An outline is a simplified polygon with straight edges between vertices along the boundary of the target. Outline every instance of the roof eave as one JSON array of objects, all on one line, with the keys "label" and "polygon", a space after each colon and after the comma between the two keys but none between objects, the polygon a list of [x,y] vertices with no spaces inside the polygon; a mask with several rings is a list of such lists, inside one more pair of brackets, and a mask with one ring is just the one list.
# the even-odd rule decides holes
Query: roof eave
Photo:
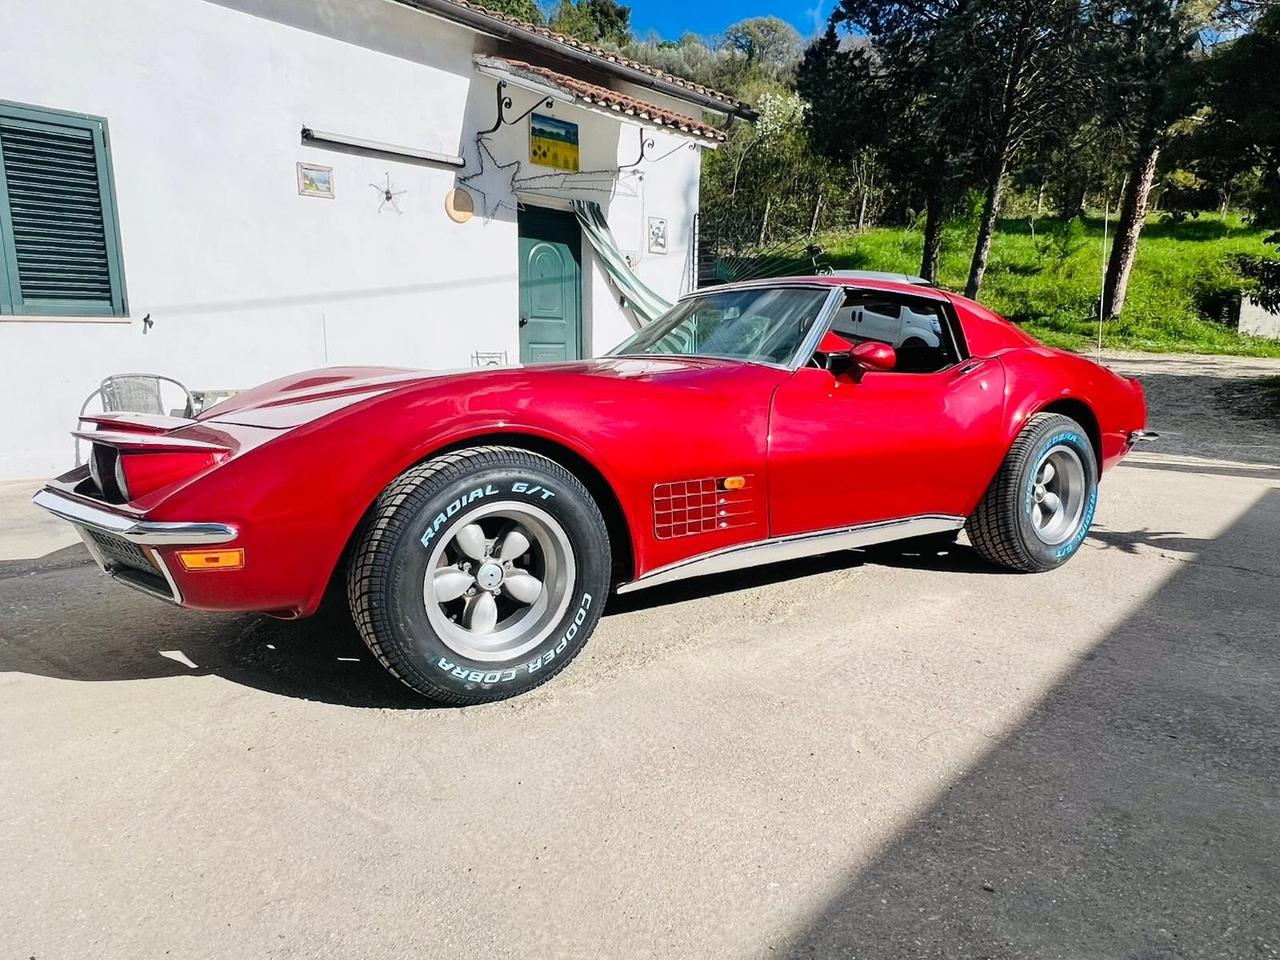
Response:
[{"label": "roof eave", "polygon": [[447,0],[393,0],[398,3],[439,17],[493,37],[536,49],[546,54],[581,63],[631,83],[720,113],[754,121],[758,114],[743,103],[715,97],[670,82],[588,50],[562,43]]}]

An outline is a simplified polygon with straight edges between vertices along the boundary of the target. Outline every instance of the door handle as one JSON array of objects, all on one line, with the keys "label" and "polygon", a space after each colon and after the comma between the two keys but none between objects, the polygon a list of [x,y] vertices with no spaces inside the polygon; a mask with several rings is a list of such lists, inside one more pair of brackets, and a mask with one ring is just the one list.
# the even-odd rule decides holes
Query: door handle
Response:
[{"label": "door handle", "polygon": [[528,324],[528,318],[520,315],[518,322],[518,326],[522,328]]}]

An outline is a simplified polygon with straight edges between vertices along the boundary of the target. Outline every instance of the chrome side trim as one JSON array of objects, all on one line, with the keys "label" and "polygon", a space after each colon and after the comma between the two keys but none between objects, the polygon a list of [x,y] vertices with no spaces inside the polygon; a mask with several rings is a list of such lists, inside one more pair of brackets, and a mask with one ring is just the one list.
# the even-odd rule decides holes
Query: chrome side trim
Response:
[{"label": "chrome side trim", "polygon": [[617,588],[619,595],[682,579],[701,576],[914,537],[954,531],[963,527],[966,518],[952,515],[928,514],[762,540],[720,549],[657,569]]},{"label": "chrome side trim", "polygon": [[166,581],[172,593],[172,597],[160,597],[174,603],[179,604],[183,602],[182,594],[166,563],[158,550],[149,547],[148,552]]},{"label": "chrome side trim", "polygon": [[33,503],[60,518],[80,526],[89,527],[117,536],[138,544],[214,544],[232,541],[238,536],[238,530],[230,524],[203,522],[164,522],[136,520],[73,499],[45,488],[33,496]]}]

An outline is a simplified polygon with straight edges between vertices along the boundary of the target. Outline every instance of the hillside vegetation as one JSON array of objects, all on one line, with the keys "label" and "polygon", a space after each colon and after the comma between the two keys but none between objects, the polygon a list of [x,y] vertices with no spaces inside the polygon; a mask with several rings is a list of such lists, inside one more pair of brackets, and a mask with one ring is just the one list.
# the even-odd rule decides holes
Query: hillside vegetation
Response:
[{"label": "hillside vegetation", "polygon": [[[1227,261],[1236,254],[1265,256],[1274,252],[1263,241],[1270,231],[1247,225],[1240,216],[1203,216],[1177,224],[1153,219],[1144,228],[1124,313],[1103,325],[1103,346],[1157,352],[1198,352],[1280,357],[1280,342],[1240,334],[1213,316],[1225,317],[1242,283]],[[1096,345],[1099,291],[1101,284],[1102,218],[1092,216],[1070,220],[1001,219],[980,300],[1047,344],[1084,351]],[[920,229],[883,227],[859,233],[831,233],[821,239],[831,266],[837,269],[862,269],[917,273],[924,239]],[[938,280],[947,289],[963,289],[970,264],[972,224],[954,223],[945,228]]]}]

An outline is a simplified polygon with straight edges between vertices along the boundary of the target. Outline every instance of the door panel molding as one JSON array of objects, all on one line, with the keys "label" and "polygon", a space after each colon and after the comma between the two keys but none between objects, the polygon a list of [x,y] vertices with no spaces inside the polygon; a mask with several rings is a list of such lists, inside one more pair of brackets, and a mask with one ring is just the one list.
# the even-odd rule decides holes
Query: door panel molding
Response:
[{"label": "door panel molding", "polygon": [[659,568],[617,588],[617,593],[623,594],[682,579],[707,575],[921,536],[956,531],[964,526],[967,518],[951,515],[934,514],[900,518],[762,540],[720,549]]}]

